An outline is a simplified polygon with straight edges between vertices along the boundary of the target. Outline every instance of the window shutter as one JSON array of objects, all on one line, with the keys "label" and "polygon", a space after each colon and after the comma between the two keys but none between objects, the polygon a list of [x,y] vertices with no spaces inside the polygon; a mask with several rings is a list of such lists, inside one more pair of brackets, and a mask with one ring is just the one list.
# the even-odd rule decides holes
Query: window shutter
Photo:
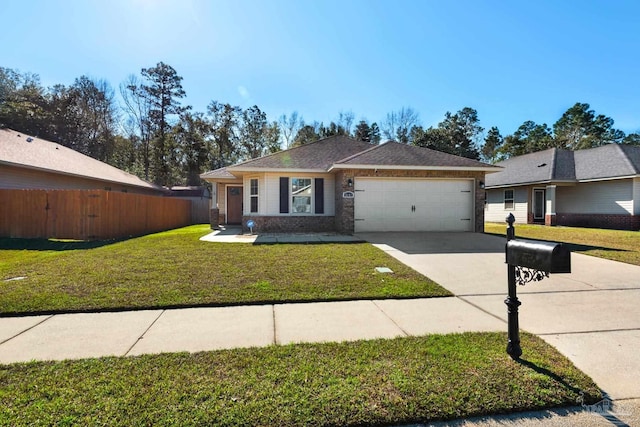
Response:
[{"label": "window shutter", "polygon": [[324,214],[324,178],[315,178],[315,186],[314,190],[315,198],[315,214]]},{"label": "window shutter", "polygon": [[289,213],[289,177],[280,177],[280,213]]}]

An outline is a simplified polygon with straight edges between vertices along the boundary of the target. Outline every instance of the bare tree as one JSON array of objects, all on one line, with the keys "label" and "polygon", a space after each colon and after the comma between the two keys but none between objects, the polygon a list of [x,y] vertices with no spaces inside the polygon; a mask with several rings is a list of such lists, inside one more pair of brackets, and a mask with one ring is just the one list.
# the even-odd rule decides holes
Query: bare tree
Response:
[{"label": "bare tree", "polygon": [[304,125],[304,121],[297,111],[293,111],[288,117],[284,114],[279,118],[278,122],[285,147],[289,148],[293,145],[295,138],[299,131]]},{"label": "bare tree", "polygon": [[403,143],[408,143],[409,139],[410,131],[413,126],[419,125],[419,117],[417,112],[410,107],[402,107],[400,110],[391,112],[387,114],[386,118],[382,123],[381,129],[383,135],[386,139],[393,140]]},{"label": "bare tree", "polygon": [[355,119],[355,115],[352,111],[344,112],[341,111],[339,114],[337,125],[343,128],[347,135],[351,136],[351,129]]},{"label": "bare tree", "polygon": [[141,154],[145,179],[149,179],[150,160],[151,150],[151,140],[152,134],[151,123],[149,119],[151,106],[150,100],[146,97],[142,88],[143,82],[137,76],[132,74],[120,86],[120,93],[124,104],[123,109],[127,117],[124,123],[125,132],[129,135],[129,139],[136,140],[137,151]]}]

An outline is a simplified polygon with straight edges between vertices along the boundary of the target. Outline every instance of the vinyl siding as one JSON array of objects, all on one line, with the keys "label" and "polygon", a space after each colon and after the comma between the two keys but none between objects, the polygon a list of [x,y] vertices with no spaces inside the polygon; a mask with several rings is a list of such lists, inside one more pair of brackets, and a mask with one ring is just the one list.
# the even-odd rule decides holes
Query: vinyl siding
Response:
[{"label": "vinyl siding", "polygon": [[556,213],[563,213],[598,214],[632,214],[634,210],[633,201],[633,179],[624,179],[622,180],[601,181],[595,182],[579,183],[575,186],[569,187],[557,187],[556,200]]},{"label": "vinyl siding", "polygon": [[98,189],[103,190],[107,189],[120,192],[124,191],[137,194],[158,195],[162,195],[162,193],[153,190],[109,182],[53,173],[26,168],[22,168],[4,165],[0,165],[0,188],[7,189],[40,189],[63,190],[91,190]]},{"label": "vinyl siding", "polygon": [[[285,214],[280,214],[280,183],[279,178],[285,176],[292,178],[324,178],[324,214],[318,214],[318,216],[335,216],[335,189],[334,176],[330,174],[320,174],[298,173],[294,174],[284,173],[270,173],[261,175],[261,179],[259,182],[260,201],[259,202],[259,215],[278,215],[289,216],[289,213]],[[245,185],[248,185],[248,180]]]},{"label": "vinyl siding", "polygon": [[633,198],[634,214],[636,215],[640,215],[640,178],[635,178],[633,184]]},{"label": "vinyl siding", "polygon": [[512,212],[515,217],[517,223],[526,224],[528,220],[527,216],[528,210],[529,189],[527,187],[509,188],[514,190],[514,209],[504,209],[504,189],[494,189],[486,191],[487,197],[487,202],[485,206],[485,222],[505,222],[506,217]]}]

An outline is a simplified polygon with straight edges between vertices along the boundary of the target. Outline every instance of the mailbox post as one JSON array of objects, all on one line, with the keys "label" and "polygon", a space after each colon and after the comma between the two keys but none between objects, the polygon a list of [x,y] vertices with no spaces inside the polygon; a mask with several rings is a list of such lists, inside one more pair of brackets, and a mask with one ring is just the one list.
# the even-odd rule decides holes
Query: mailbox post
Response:
[{"label": "mailbox post", "polygon": [[508,280],[508,296],[505,300],[508,310],[508,336],[507,353],[514,359],[519,359],[523,352],[520,345],[518,311],[521,304],[517,297],[517,285],[524,285],[529,282],[542,280],[551,273],[571,273],[571,267],[570,252],[567,247],[560,243],[545,242],[515,239],[515,230],[513,226],[515,219],[512,213],[506,219],[508,226],[506,231],[507,239],[505,250]]},{"label": "mailbox post", "polygon": [[[522,354],[520,343],[519,330],[518,308],[521,304],[517,297],[516,279],[515,272],[516,266],[508,263],[507,265],[508,283],[508,296],[504,301],[508,309],[508,336],[507,353],[514,359],[518,359]],[[511,212],[506,219],[508,226],[506,231],[507,241],[505,248],[505,254],[508,259],[508,243],[515,239],[515,229],[513,225],[515,218]]]}]

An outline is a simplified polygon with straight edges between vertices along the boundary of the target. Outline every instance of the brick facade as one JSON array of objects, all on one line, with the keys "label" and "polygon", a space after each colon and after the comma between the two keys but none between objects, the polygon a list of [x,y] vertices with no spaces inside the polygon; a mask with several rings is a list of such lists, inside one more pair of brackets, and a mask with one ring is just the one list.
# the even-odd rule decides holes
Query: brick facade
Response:
[{"label": "brick facade", "polygon": [[210,209],[210,221],[211,229],[218,229],[220,225],[219,209],[215,208],[211,208],[213,209]]},{"label": "brick facade", "polygon": [[556,214],[546,214],[544,224],[547,226],[553,226],[558,225],[557,223],[558,219]]},{"label": "brick facade", "polygon": [[265,232],[331,232],[336,231],[335,226],[335,217],[331,216],[310,216],[306,215],[292,216],[260,216],[244,215],[242,223],[243,231],[247,232],[250,231],[246,224],[248,220],[252,219],[255,223],[253,230],[258,233]]},{"label": "brick facade", "polygon": [[581,227],[629,230],[640,231],[640,215],[604,214],[570,214],[556,213],[556,224],[559,225]]},{"label": "brick facade", "polygon": [[[336,231],[345,234],[354,234],[354,199],[346,199],[342,197],[344,191],[354,191],[353,183],[354,178],[353,171],[349,171],[339,170],[335,176],[335,225]],[[349,179],[352,179],[352,186],[349,186]]]}]

